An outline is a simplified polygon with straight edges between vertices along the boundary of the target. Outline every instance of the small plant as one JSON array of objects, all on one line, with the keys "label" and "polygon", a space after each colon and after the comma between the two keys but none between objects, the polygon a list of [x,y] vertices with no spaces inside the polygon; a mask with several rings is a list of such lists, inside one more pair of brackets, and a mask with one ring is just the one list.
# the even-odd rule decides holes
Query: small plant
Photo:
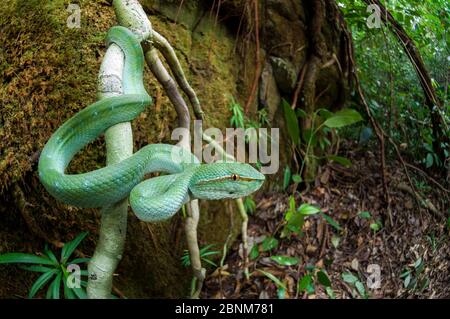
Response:
[{"label": "small plant", "polygon": [[[305,165],[319,159],[325,159],[334,161],[342,165],[347,167],[351,166],[351,162],[347,158],[334,155],[324,155],[319,157],[314,154],[315,150],[320,149],[323,155],[327,148],[331,145],[331,141],[327,137],[333,129],[340,129],[354,124],[363,120],[360,114],[354,109],[343,109],[335,113],[323,108],[317,109],[313,114],[309,115],[303,110],[298,108],[294,111],[286,100],[282,99],[282,104],[288,133],[296,153],[301,154],[303,159],[301,167],[297,175],[302,176]],[[312,127],[305,131],[301,132],[299,124],[299,120],[307,117],[311,117]],[[316,123],[320,123],[316,127]]]},{"label": "small plant", "polygon": [[306,203],[301,204],[297,209],[295,201],[294,196],[290,196],[289,203],[289,210],[285,214],[285,224],[282,230],[281,234],[281,238],[289,237],[294,234],[302,237],[302,229],[305,222],[305,218],[308,216],[318,214],[323,218],[333,227],[338,230],[342,229],[337,222],[318,208]]},{"label": "small plant", "polygon": [[286,223],[283,229],[281,234],[281,238],[289,237],[293,234],[302,235],[302,229],[305,221],[305,217],[307,216],[316,214],[320,212],[320,209],[315,207],[308,204],[303,204],[299,206],[301,207],[296,208],[295,198],[291,195],[289,202],[289,210],[285,213],[285,219]]},{"label": "small plant", "polygon": [[[88,282],[81,280],[81,276],[88,276],[87,270],[80,270],[78,279],[72,276],[76,275],[76,271],[72,274],[71,268],[76,265],[88,262],[90,258],[77,258],[69,261],[69,259],[82,240],[87,236],[88,232],[83,232],[70,242],[63,245],[59,261],[53,252],[49,249],[46,243],[43,256],[23,253],[7,253],[0,256],[0,264],[20,264],[20,268],[29,271],[43,273],[33,284],[29,292],[28,298],[33,298],[39,290],[52,280],[48,287],[46,295],[46,299],[59,299],[62,284],[65,299],[86,299],[86,291],[81,287],[86,287]],[[32,265],[26,266],[23,264],[30,264]],[[74,278],[75,283],[72,282]]]},{"label": "small plant", "polygon": [[381,230],[383,226],[383,225],[380,219],[377,219],[376,221],[370,224],[370,227],[374,233],[375,233]]},{"label": "small plant", "polygon": [[[209,244],[211,245],[207,245],[200,249],[200,257],[202,261],[214,267],[217,267],[217,264],[213,262],[209,257],[215,255],[219,254],[219,251],[211,251],[210,249],[216,245],[212,244]],[[185,250],[183,255],[181,258],[182,265],[185,267],[189,267],[191,266],[191,262],[189,252],[188,250]]]},{"label": "small plant", "polygon": [[352,290],[352,295],[355,299],[358,295],[365,299],[368,299],[368,295],[366,291],[365,287],[361,280],[356,276],[350,272],[347,272],[342,274],[342,279],[347,283],[356,288]]},{"label": "small plant", "polygon": [[[232,115],[230,119],[230,123],[231,127],[237,128],[241,128],[245,130],[252,128],[256,129],[264,127],[269,127],[270,125],[268,118],[267,109],[262,109],[257,112],[258,120],[256,121],[246,117],[243,110],[241,105],[236,101],[234,97],[231,97],[229,107],[232,113]],[[247,135],[246,133],[245,138],[246,143],[251,142],[249,141],[254,138],[257,140],[259,135]],[[270,136],[268,133],[267,136],[270,140]]]},{"label": "small plant", "polygon": [[270,125],[268,117],[267,110],[264,108],[258,111],[258,117],[259,125],[262,127],[269,127]]}]

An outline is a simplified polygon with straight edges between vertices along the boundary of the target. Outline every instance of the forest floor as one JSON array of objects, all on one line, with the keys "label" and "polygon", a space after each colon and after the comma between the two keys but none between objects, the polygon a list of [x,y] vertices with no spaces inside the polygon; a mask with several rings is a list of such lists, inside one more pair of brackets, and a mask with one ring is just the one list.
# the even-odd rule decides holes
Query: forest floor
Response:
[{"label": "forest floor", "polygon": [[[246,280],[243,272],[242,245],[239,240],[230,248],[223,266],[208,274],[201,298],[277,298],[281,294],[275,282],[278,278],[286,289],[281,292],[284,298],[330,298],[330,294],[337,298],[450,298],[449,228],[447,220],[449,211],[449,191],[442,190],[419,173],[410,169],[409,173],[418,192],[433,203],[443,215],[439,217],[422,207],[415,197],[396,186],[400,184],[409,185],[400,161],[390,160],[387,169],[393,226],[389,222],[390,218],[385,203],[378,154],[348,144],[343,154],[353,162],[351,169],[332,163],[323,167],[313,186],[306,190],[295,193],[297,207],[302,203],[308,203],[318,207],[337,222],[339,229],[328,223],[319,214],[307,217],[301,236],[280,239],[280,231],[284,223],[284,216],[289,207],[289,194],[285,193],[265,193],[254,199],[257,204],[256,210],[249,218],[248,235],[250,244],[260,244],[265,238],[272,237],[277,239],[278,245],[269,251],[263,252],[249,261],[250,280]],[[281,266],[270,256],[289,256],[298,258],[299,263],[292,266]],[[379,268],[379,288],[374,285]],[[260,270],[273,275],[276,279],[270,279]],[[327,274],[329,281],[321,274],[321,270]],[[300,288],[307,288],[298,290],[298,282],[303,282]],[[329,285],[328,292],[325,285]]]}]

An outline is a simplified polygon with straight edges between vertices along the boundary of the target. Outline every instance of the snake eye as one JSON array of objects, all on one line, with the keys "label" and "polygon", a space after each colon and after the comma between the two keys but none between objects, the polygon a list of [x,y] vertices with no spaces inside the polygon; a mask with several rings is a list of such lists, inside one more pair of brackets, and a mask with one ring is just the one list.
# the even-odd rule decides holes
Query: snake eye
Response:
[{"label": "snake eye", "polygon": [[232,174],[231,177],[233,181],[235,181],[239,179],[239,176],[236,174]]}]

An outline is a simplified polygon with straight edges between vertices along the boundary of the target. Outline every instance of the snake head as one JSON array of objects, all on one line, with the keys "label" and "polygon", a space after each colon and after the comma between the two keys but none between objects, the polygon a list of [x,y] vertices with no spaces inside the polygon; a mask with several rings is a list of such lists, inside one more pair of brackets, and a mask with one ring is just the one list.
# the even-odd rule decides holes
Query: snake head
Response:
[{"label": "snake head", "polygon": [[204,164],[198,167],[192,177],[189,189],[194,198],[212,200],[244,197],[258,190],[262,185],[266,177],[249,164],[234,162],[231,163],[218,163]]}]

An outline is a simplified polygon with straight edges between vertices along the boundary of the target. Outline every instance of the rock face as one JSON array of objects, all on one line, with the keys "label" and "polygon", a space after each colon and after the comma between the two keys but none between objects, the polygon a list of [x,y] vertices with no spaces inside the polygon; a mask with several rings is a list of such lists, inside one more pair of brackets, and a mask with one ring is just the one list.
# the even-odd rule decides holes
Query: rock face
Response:
[{"label": "rock face", "polygon": [[[83,210],[58,203],[48,195],[38,181],[36,168],[39,152],[52,133],[68,118],[96,100],[96,81],[99,67],[105,50],[104,38],[108,29],[117,23],[109,1],[78,1],[81,11],[81,28],[69,28],[66,23],[71,12],[66,11],[68,2],[63,0],[8,0],[0,2],[0,37],[3,41],[0,50],[0,217],[0,253],[15,251],[41,252],[45,241],[67,242],[82,231],[89,231],[90,235],[79,249],[87,255],[92,254],[97,238],[99,216],[96,210]],[[174,47],[190,83],[197,93],[206,115],[205,127],[228,128],[231,114],[229,107],[231,96],[244,105],[251,90],[255,76],[255,42],[249,31],[254,19],[245,13],[240,31],[237,24],[249,1],[224,1],[221,7],[211,7],[211,1],[140,0],[155,29],[165,36]],[[306,22],[303,1],[267,0],[260,3],[260,74],[256,99],[247,111],[250,117],[256,117],[257,110],[266,109],[272,127],[284,127],[283,114],[279,106],[282,96],[289,97],[295,87],[299,71],[305,62]],[[178,297],[187,295],[191,272],[182,266],[180,260],[185,246],[181,215],[165,223],[147,224],[141,222],[130,212],[126,248],[114,285],[128,297]],[[136,150],[149,143],[170,143],[170,134],[177,124],[176,115],[163,90],[147,69],[145,79],[149,93],[154,97],[155,104],[133,122]],[[208,202],[201,205],[202,216],[199,229],[200,245],[213,244],[222,245],[230,230],[230,214],[237,218],[233,201],[223,204]],[[0,266],[0,298],[26,294],[35,277],[9,266]],[[84,172],[103,166],[105,162],[103,138],[99,138],[79,154],[70,165],[69,172]],[[332,102],[340,95],[331,89],[324,97]],[[286,160],[288,143],[283,143],[280,152],[282,162]],[[233,222],[233,233],[236,238],[239,222]],[[335,84],[332,76],[324,86]]]}]

